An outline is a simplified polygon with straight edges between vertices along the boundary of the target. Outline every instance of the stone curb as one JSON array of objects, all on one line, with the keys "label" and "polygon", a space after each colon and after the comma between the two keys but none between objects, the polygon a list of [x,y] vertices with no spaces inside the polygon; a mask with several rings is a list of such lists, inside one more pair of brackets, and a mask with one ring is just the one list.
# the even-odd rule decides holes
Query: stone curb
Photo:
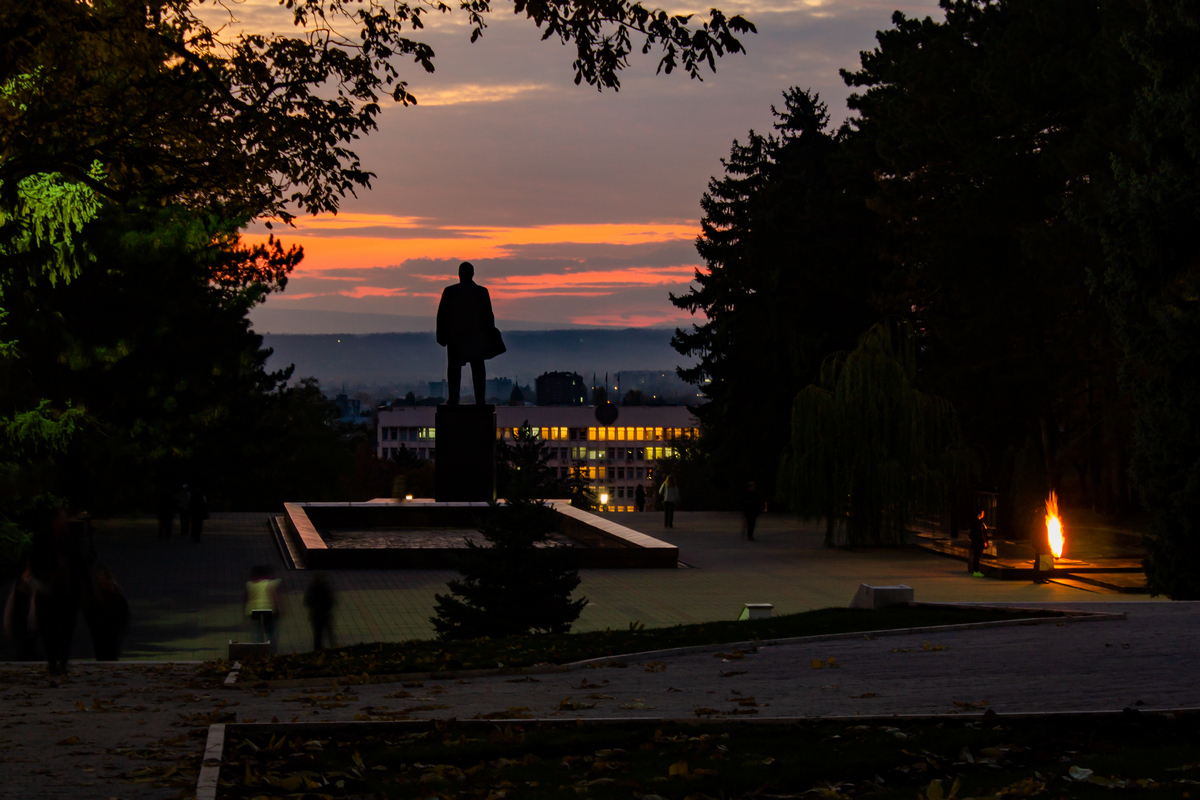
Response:
[{"label": "stone curb", "polygon": [[218,787],[219,774],[223,756],[226,728],[226,724],[213,724],[209,726],[203,761],[198,778],[195,800],[215,800]]},{"label": "stone curb", "polygon": [[[1020,626],[1095,621],[1126,620],[1128,615],[1124,612],[1100,612],[1066,611],[1054,609],[1003,608],[1014,613],[1057,611],[1065,616],[1058,617],[1037,617],[935,626],[904,628],[816,635],[812,636],[728,643],[716,645],[700,645],[595,658],[564,665],[571,671],[617,661],[722,651],[728,649],[755,648],[854,639],[871,639],[883,637],[927,633],[941,633],[957,631]],[[944,607],[957,607],[947,603]]]},{"label": "stone curb", "polygon": [[[559,673],[598,667],[617,661],[714,652],[730,649],[744,649],[864,638],[945,632],[1055,623],[1126,620],[1126,612],[1097,612],[1025,607],[990,607],[1016,614],[1057,612],[1063,616],[1048,616],[947,625],[865,631],[681,647],[593,658],[561,665],[545,665],[488,669],[391,674],[363,677],[359,676],[325,677],[263,681],[248,685],[266,688],[299,688],[332,685],[359,685],[431,680],[444,680],[511,675],[529,675]],[[965,608],[976,610],[981,607],[952,604],[919,603],[918,607]],[[238,678],[232,671],[223,685],[233,686]]]}]

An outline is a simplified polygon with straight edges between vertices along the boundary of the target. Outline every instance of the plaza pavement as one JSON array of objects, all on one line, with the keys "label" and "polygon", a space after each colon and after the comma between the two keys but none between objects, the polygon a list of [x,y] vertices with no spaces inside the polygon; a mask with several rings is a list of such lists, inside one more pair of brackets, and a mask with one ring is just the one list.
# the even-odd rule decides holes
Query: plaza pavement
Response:
[{"label": "plaza pavement", "polygon": [[[203,543],[156,540],[151,520],[100,524],[96,541],[101,560],[115,571],[134,607],[128,655],[159,662],[102,664],[77,659],[68,679],[49,679],[42,665],[0,664],[0,798],[184,798],[195,785],[207,724],[229,714],[239,721],[352,720],[355,715],[465,718],[510,710],[529,716],[694,718],[697,713],[758,711],[754,718],[829,715],[950,714],[990,707],[998,711],[1067,711],[1200,706],[1200,603],[1125,601],[1065,587],[969,578],[959,562],[918,551],[855,552],[821,549],[819,532],[784,517],[766,517],[757,542],[740,540],[736,515],[681,513],[667,539],[678,544],[689,570],[585,570],[581,589],[591,600],[580,627],[624,626],[632,619],[652,625],[733,617],[744,602],[774,602],[779,613],[847,603],[859,582],[910,584],[921,600],[991,602],[1124,611],[1129,619],[826,641],[763,648],[731,660],[709,652],[625,660],[628,665],[525,677],[501,676],[424,683],[398,698],[396,683],[356,687],[264,690],[196,678],[196,665],[166,660],[216,656],[241,631],[241,587],[253,563],[281,563],[262,514],[216,514]],[[330,574],[339,594],[337,625],[343,641],[427,636],[433,596],[450,573],[359,571]],[[299,598],[308,577],[301,571],[284,574],[289,607],[282,630],[283,649],[307,647]],[[649,533],[661,532],[656,515],[622,515],[621,520]],[[839,666],[814,669],[810,662],[831,657]],[[76,655],[86,654],[86,636],[80,634]],[[592,708],[564,709],[566,699]]]},{"label": "plaza pavement", "polygon": [[[854,552],[822,547],[822,531],[786,515],[764,515],[753,543],[739,537],[740,516],[733,513],[679,512],[673,530],[663,530],[659,513],[610,515],[623,524],[679,545],[683,569],[582,570],[579,592],[590,600],[575,629],[625,628],[633,620],[649,627],[736,618],[745,602],[773,603],[777,614],[848,604],[860,583],[911,585],[919,601],[1007,603],[1088,601],[1112,598],[1065,586],[973,578],[966,574],[963,562],[913,549]],[[264,513],[217,513],[208,522],[200,545],[178,537],[159,541],[153,519],[98,521],[94,536],[99,559],[112,570],[131,603],[132,626],[124,648],[125,659],[211,659],[226,654],[228,641],[247,638],[242,606],[243,588],[254,564],[273,564],[283,581],[284,611],[277,634],[281,652],[308,650],[312,645],[301,599],[311,573],[285,570]],[[327,573],[337,594],[334,628],[339,643],[431,638],[434,597],[456,573],[448,570],[341,570]],[[90,644],[82,625],[76,636],[76,654],[90,656]]]}]

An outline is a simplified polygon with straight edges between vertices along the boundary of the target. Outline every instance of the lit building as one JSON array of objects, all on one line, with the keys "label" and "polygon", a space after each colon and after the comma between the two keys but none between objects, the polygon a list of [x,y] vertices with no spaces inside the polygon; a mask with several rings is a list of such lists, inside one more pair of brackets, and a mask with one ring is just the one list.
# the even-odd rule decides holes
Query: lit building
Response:
[{"label": "lit building", "polygon": [[[617,418],[610,426],[597,423],[594,407],[564,406],[496,406],[497,438],[512,441],[520,427],[527,422],[544,442],[550,455],[549,465],[563,479],[574,473],[581,475],[597,497],[606,494],[608,511],[633,511],[636,486],[640,483],[650,495],[656,462],[673,455],[673,441],[696,439],[699,435],[699,423],[687,406],[653,406],[621,407]],[[421,458],[434,460],[436,456],[435,406],[399,406],[378,412],[377,456],[390,459],[400,448],[407,448]]]}]

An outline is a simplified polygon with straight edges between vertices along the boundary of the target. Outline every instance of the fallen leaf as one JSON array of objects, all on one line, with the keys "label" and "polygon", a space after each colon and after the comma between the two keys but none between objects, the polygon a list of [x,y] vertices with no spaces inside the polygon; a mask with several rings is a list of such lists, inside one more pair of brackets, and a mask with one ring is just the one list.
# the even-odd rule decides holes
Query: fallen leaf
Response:
[{"label": "fallen leaf", "polygon": [[1086,780],[1092,777],[1093,773],[1092,769],[1081,768],[1077,766],[1072,766],[1068,771],[1069,776],[1074,780],[1079,781]]},{"label": "fallen leaf", "polygon": [[669,766],[668,775],[670,777],[686,777],[689,773],[688,765],[686,761],[679,761]]}]

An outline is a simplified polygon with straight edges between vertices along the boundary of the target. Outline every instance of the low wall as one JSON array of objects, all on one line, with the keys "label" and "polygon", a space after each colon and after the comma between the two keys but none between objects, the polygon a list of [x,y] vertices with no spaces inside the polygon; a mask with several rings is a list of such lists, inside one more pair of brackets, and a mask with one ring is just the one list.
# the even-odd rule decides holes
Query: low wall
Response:
[{"label": "low wall", "polygon": [[[319,531],[323,527],[386,528],[477,527],[488,507],[487,503],[440,503],[430,500],[374,501],[366,503],[285,503],[285,533],[303,550],[307,569],[454,569],[462,552],[462,548],[329,548]],[[678,547],[638,532],[596,515],[572,507],[564,501],[549,501],[556,514],[555,531],[579,543],[569,553],[574,566],[580,568],[677,568]]]}]

